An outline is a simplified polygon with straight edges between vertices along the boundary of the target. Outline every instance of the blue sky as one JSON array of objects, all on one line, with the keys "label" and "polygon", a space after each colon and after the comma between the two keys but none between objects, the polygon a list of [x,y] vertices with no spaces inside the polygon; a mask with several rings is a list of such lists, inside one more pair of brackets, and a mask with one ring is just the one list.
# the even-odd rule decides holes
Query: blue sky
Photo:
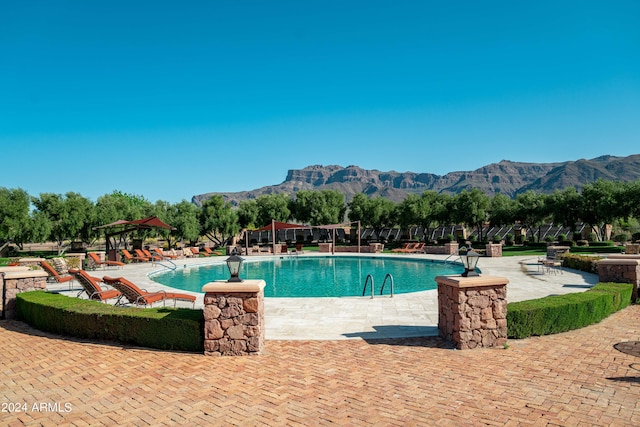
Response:
[{"label": "blue sky", "polygon": [[504,159],[525,162],[552,162],[592,158],[605,154],[624,156],[640,153],[640,1],[491,2],[381,1],[234,1],[48,1],[4,2],[0,16],[0,138],[2,153],[0,187],[25,189],[29,194],[77,192],[93,200],[115,190],[141,195],[153,202],[189,200],[194,194],[247,190],[282,182],[288,170],[316,164],[358,165],[363,168],[443,174],[459,170],[471,170]]}]

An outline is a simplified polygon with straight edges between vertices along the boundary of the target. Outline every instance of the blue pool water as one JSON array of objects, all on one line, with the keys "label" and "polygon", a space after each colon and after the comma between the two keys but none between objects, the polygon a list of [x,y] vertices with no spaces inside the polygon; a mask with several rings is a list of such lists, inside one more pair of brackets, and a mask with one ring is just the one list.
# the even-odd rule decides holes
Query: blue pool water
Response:
[{"label": "blue pool water", "polygon": [[[244,262],[240,276],[243,279],[262,279],[266,281],[265,297],[328,297],[361,296],[367,275],[371,274],[374,280],[376,296],[380,294],[380,289],[388,272],[393,276],[395,293],[405,293],[436,289],[435,276],[463,273],[464,269],[461,265],[427,260],[378,257],[310,257],[299,256],[259,260],[249,259]],[[162,284],[179,289],[200,292],[204,284],[216,280],[226,280],[229,276],[226,264],[181,269],[153,276],[152,279]],[[386,281],[384,294],[390,294],[390,282]],[[368,285],[366,296],[372,293]]]}]

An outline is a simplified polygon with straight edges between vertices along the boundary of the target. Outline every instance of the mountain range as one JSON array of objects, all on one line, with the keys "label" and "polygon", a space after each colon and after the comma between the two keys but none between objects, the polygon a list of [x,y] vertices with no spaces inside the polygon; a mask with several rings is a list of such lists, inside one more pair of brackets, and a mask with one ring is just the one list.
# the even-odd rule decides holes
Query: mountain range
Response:
[{"label": "mountain range", "polygon": [[490,196],[501,193],[513,198],[521,193],[531,190],[541,193],[549,193],[569,187],[580,189],[586,184],[597,180],[634,181],[640,179],[640,153],[625,157],[603,156],[588,160],[584,159],[554,163],[528,163],[505,160],[484,166],[473,171],[458,171],[440,175],[424,173],[369,170],[353,165],[345,167],[334,165],[314,165],[288,171],[286,179],[281,183],[247,191],[223,193],[207,193],[193,196],[192,202],[200,206],[203,201],[216,194],[222,195],[225,200],[235,205],[244,200],[254,199],[262,195],[279,193],[294,194],[300,190],[336,190],[344,194],[348,203],[355,194],[362,193],[372,197],[379,196],[398,202],[404,199],[408,194],[415,193],[420,194],[428,189],[441,193],[456,194],[466,189],[478,188]]}]

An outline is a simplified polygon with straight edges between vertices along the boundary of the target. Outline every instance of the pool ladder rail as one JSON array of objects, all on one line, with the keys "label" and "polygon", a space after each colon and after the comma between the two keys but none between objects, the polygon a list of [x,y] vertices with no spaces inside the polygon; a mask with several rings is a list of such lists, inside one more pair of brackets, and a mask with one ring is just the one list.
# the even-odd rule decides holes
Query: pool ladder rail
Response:
[{"label": "pool ladder rail", "polygon": [[[394,294],[394,283],[393,276],[388,272],[385,277],[382,285],[380,291],[380,295],[383,295],[384,288],[387,280],[390,280],[390,297],[393,298]],[[365,295],[368,283],[371,282],[371,298],[374,299],[374,287],[375,289],[374,280],[372,274],[368,274],[365,280],[362,296],[364,297]]]}]

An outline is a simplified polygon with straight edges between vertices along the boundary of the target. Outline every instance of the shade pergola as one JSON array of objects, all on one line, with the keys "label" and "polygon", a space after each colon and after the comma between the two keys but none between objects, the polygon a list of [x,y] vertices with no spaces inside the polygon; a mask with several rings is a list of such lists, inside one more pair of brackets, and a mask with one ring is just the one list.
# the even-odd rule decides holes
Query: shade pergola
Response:
[{"label": "shade pergola", "polygon": [[93,229],[105,229],[106,245],[106,251],[108,259],[112,261],[116,261],[117,255],[117,246],[114,241],[114,244],[111,248],[111,238],[121,235],[130,233],[134,231],[155,228],[161,228],[171,230],[175,230],[175,228],[163,222],[156,216],[149,217],[131,221],[123,220],[118,220],[112,223],[96,227]]},{"label": "shade pergola", "polygon": [[[276,246],[276,231],[286,229],[309,229],[313,228],[312,226],[290,223],[286,223],[272,220],[270,224],[258,229],[251,231],[258,231],[256,232],[267,231],[271,231],[272,235],[272,254],[276,252],[275,248]],[[248,236],[245,236],[245,246],[248,254]]]},{"label": "shade pergola", "polygon": [[[278,221],[272,220],[271,224],[252,231],[271,231],[272,235],[272,253],[275,254],[276,240],[276,231],[286,229],[311,229],[316,228],[321,229],[332,230],[333,234],[333,242],[332,249],[335,245],[336,235],[336,229],[346,227],[350,227],[356,222],[358,226],[358,230],[357,234],[358,238],[358,253],[360,253],[360,221],[355,221],[347,223],[323,225],[314,226],[280,222]],[[248,255],[248,236],[245,236],[245,242],[246,252]]]}]

